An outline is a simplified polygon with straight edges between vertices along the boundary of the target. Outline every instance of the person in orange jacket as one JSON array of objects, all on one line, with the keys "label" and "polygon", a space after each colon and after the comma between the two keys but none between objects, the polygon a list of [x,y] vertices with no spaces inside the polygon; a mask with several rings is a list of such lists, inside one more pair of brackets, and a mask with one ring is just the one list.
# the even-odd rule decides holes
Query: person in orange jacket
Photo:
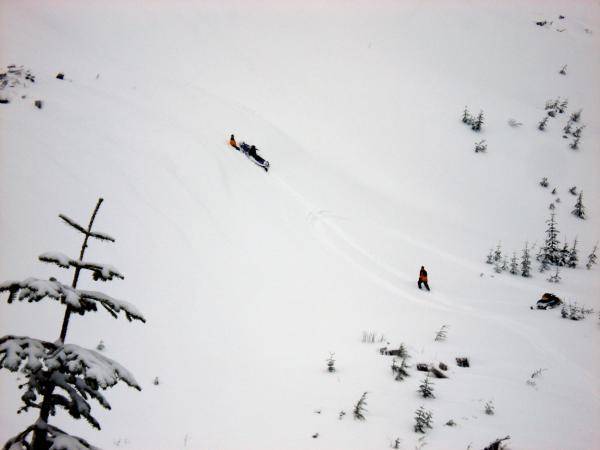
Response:
[{"label": "person in orange jacket", "polygon": [[422,283],[429,292],[431,290],[430,289],[428,285],[428,276],[427,272],[424,267],[425,266],[421,266],[418,282],[418,288],[421,289],[421,288]]},{"label": "person in orange jacket", "polygon": [[236,142],[233,134],[232,133],[230,139],[229,144],[237,150],[239,151],[239,148]]}]

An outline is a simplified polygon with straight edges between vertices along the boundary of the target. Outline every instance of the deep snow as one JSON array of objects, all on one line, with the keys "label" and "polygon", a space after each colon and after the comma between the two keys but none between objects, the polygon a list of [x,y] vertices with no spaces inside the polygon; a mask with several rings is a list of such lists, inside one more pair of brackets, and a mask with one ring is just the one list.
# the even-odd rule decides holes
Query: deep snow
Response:
[{"label": "deep snow", "polygon": [[[87,259],[113,264],[126,278],[105,285],[85,279],[80,286],[135,303],[147,319],[146,325],[111,319],[106,313],[73,318],[66,341],[93,349],[103,339],[106,355],[129,368],[143,388],[141,393],[121,387],[105,393],[114,410],[93,409],[104,429],[99,432],[60,413],[51,422],[104,448],[161,449],[385,449],[398,436],[404,448],[413,448],[420,436],[412,431],[414,411],[422,404],[434,413],[434,427],[425,438],[430,449],[480,448],[510,433],[512,449],[588,449],[600,447],[598,313],[581,322],[563,321],[557,311],[529,311],[529,306],[546,290],[599,310],[600,268],[563,270],[563,283],[553,286],[535,269],[532,279],[493,273],[484,256],[500,240],[505,250],[520,252],[525,241],[542,243],[552,195],[537,184],[546,175],[562,200],[556,208],[560,237],[579,238],[581,261],[598,240],[600,201],[598,119],[600,115],[600,8],[596,2],[460,2],[144,2],[4,1],[0,6],[0,65],[21,64],[37,76],[35,83],[11,91],[12,103],[0,106],[0,280],[58,276],[67,283],[70,274],[36,260],[47,250],[77,257],[81,238],[57,217],[60,212],[85,224],[99,195],[106,199],[96,220],[97,229],[115,237],[116,244],[91,242]],[[413,369],[407,381],[395,382],[390,357],[378,355],[378,344],[360,343],[364,330],[383,333],[392,346],[407,344],[412,363],[445,361],[450,367],[448,380],[435,380],[436,400],[422,400],[415,392],[424,376]],[[64,309],[53,302],[7,305],[2,298],[0,332],[53,340],[57,338]],[[35,413],[18,415],[17,374],[0,373],[0,442],[34,422]],[[568,97],[569,113],[583,108],[581,150],[574,152],[560,134],[567,115],[551,120],[546,133],[536,130],[548,98]],[[272,167],[267,174],[227,145],[229,134],[256,145]],[[483,132],[478,135],[459,122],[464,105],[487,116]],[[566,191],[572,184],[583,190],[589,217],[585,222],[569,214],[576,199]],[[366,422],[353,421],[350,410],[363,392],[368,391]],[[429,269],[431,294],[415,288],[420,265]],[[473,153],[474,142],[485,138],[489,146],[486,154]],[[446,342],[433,342],[442,324],[450,326]],[[328,352],[335,352],[337,373],[326,372]],[[533,370],[546,369],[534,387],[526,384]],[[471,368],[456,367],[455,356],[469,356]],[[484,403],[493,399],[496,415],[484,415]],[[553,26],[537,27],[536,19],[553,20]],[[524,123],[516,129],[506,124],[509,117]],[[37,98],[44,101],[41,111],[32,105]],[[567,63],[567,76],[557,73]],[[451,418],[458,426],[443,426]]]}]

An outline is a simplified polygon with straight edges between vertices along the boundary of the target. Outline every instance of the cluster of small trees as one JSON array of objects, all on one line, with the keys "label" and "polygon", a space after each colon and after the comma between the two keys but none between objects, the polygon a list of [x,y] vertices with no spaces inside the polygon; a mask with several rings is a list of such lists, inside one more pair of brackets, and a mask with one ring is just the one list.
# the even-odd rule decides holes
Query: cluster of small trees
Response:
[{"label": "cluster of small trees", "polygon": [[[581,219],[586,219],[586,209],[583,203],[583,191],[579,191],[577,194],[577,186],[573,186],[568,189],[568,192],[572,195],[577,196],[577,200],[571,212],[572,214]],[[549,182],[547,177],[543,177],[538,184],[544,188],[549,188]],[[550,203],[549,209],[554,210],[555,208],[555,202],[560,204],[560,198],[557,197],[555,201]],[[554,187],[551,192],[553,195],[557,195],[558,188]]]},{"label": "cluster of small trees", "polygon": [[494,265],[494,272],[499,273],[507,271],[513,275],[520,275],[524,277],[531,277],[531,250],[528,243],[526,242],[519,258],[517,256],[516,252],[514,252],[509,260],[507,255],[502,253],[501,243],[498,243],[495,249],[491,249],[486,258],[486,263]]},{"label": "cluster of small trees", "polygon": [[561,99],[559,98],[547,101],[545,106],[545,110],[547,114],[538,124],[538,130],[543,131],[546,129],[549,118],[553,118],[557,116],[557,114],[562,114],[566,111],[568,104],[568,99]]},{"label": "cluster of small trees", "polygon": [[461,121],[465,124],[471,126],[471,130],[480,132],[484,123],[484,117],[482,109],[476,116],[471,115],[466,106],[462,115]]},{"label": "cluster of small trees", "polygon": [[[549,219],[545,222],[547,223],[546,235],[544,244],[540,247],[535,259],[540,263],[539,271],[544,272],[552,266],[556,267],[556,273],[548,280],[552,282],[560,282],[559,267],[577,268],[579,261],[579,253],[578,246],[579,242],[576,237],[571,244],[566,239],[562,244],[559,239],[559,231],[557,225],[555,213],[552,212]],[[490,250],[486,258],[486,263],[494,266],[495,272],[500,273],[506,270],[513,275],[520,275],[524,277],[531,277],[531,252],[533,250],[526,242],[519,260],[515,251],[509,259],[507,255],[502,253],[501,242],[495,248]],[[594,264],[597,264],[597,246],[596,244],[587,258],[586,268],[591,269]]]},{"label": "cluster of small trees", "polygon": [[585,125],[576,126],[580,121],[582,111],[580,109],[579,111],[572,113],[566,125],[563,129],[563,138],[567,138],[570,134],[573,138],[573,140],[569,146],[571,149],[576,150],[579,148],[579,143],[582,131],[585,127]]}]

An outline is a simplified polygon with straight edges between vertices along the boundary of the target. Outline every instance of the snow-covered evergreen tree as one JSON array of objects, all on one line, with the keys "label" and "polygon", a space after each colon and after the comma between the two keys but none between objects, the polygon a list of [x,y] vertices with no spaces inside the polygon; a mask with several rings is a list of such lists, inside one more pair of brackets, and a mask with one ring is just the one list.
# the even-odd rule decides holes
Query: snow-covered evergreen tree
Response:
[{"label": "snow-covered evergreen tree", "polygon": [[434,391],[433,384],[430,380],[430,376],[428,372],[425,378],[419,386],[418,392],[420,393],[422,397],[427,398],[435,398],[433,391]]},{"label": "snow-covered evergreen tree", "polygon": [[531,265],[530,254],[528,246],[528,244],[526,241],[521,258],[521,276],[526,277],[530,277],[531,275]]},{"label": "snow-covered evergreen tree", "polygon": [[585,219],[585,208],[583,204],[582,198],[583,196],[583,192],[581,191],[578,196],[578,199],[572,211],[572,214],[582,219]]},{"label": "snow-covered evergreen tree", "polygon": [[544,131],[546,128],[548,120],[548,116],[545,116],[538,124],[538,129],[542,131]]},{"label": "snow-covered evergreen tree", "polygon": [[330,356],[326,359],[327,365],[327,370],[330,372],[335,372],[336,370],[335,365],[335,361],[334,357],[335,353],[330,353]]},{"label": "snow-covered evergreen tree", "polygon": [[596,265],[597,263],[597,254],[596,256],[597,248],[597,244],[596,244],[593,249],[591,253],[588,256],[588,260],[586,264],[586,267],[589,271],[595,263]]},{"label": "snow-covered evergreen tree", "polygon": [[513,255],[510,262],[510,268],[509,272],[514,275],[517,275],[518,273],[518,264],[517,259],[516,252],[513,252]]},{"label": "snow-covered evergreen tree", "polygon": [[549,184],[547,177],[543,177],[541,181],[539,183],[542,187],[546,188],[550,185]]},{"label": "snow-covered evergreen tree", "polygon": [[569,258],[570,252],[569,246],[568,245],[567,240],[565,237],[565,241],[559,255],[559,260],[557,264],[559,266],[566,266]]},{"label": "snow-covered evergreen tree", "polygon": [[569,191],[569,193],[575,196],[577,195],[576,189],[578,188],[575,186],[571,186],[573,187],[570,187],[568,191]]},{"label": "snow-covered evergreen tree", "polygon": [[395,375],[395,380],[400,381],[404,380],[407,376],[409,376],[408,370],[407,370],[409,367],[407,363],[407,358],[402,358],[400,365],[398,365],[396,360],[395,357],[392,363],[392,370]]},{"label": "snow-covered evergreen tree", "polygon": [[566,68],[567,70],[567,65],[565,65],[560,69],[559,74],[564,75],[566,75],[567,71]]},{"label": "snow-covered evergreen tree", "polygon": [[103,200],[99,199],[86,228],[65,215],[58,215],[68,225],[84,235],[79,256],[76,260],[58,252],[44,253],[38,257],[41,261],[55,264],[64,269],[75,269],[71,285],[63,284],[54,278],[48,280],[29,278],[22,281],[8,281],[0,284],[0,292],[9,292],[8,303],[16,301],[38,302],[45,299],[54,300],[66,306],[58,340],[50,342],[25,336],[8,335],[0,338],[0,367],[15,372],[19,371],[27,381],[20,386],[25,391],[21,398],[23,405],[18,412],[39,409],[39,416],[35,422],[7,442],[3,448],[13,450],[60,450],[82,450],[95,448],[83,439],[73,436],[49,424],[49,419],[61,408],[76,419],[84,418],[94,427],[100,429],[100,425],[91,412],[90,398],[96,400],[102,407],[111,408],[102,391],[122,381],[135,389],[142,390],[135,379],[123,366],[93,350],[86,349],[74,344],[65,343],[70,318],[74,314],[82,315],[97,311],[100,307],[117,319],[120,312],[130,321],[135,320],[146,321],[141,313],[130,303],[115,299],[101,292],[76,289],[82,272],[89,271],[94,280],[110,281],[116,278],[124,279],[123,275],[111,265],[86,262],[84,258],[90,238],[110,242],[115,240],[109,235],[93,230],[94,221]]},{"label": "snow-covered evergreen tree", "polygon": [[486,258],[486,263],[489,264],[493,264],[494,262],[494,258],[493,249],[490,249],[490,250]]},{"label": "snow-covered evergreen tree", "polygon": [[473,119],[466,106],[465,106],[462,117],[462,122],[466,124],[471,124],[473,121]]},{"label": "snow-covered evergreen tree", "polygon": [[581,117],[582,111],[583,110],[578,110],[580,111],[573,112],[570,117],[570,120],[575,123],[578,123]]},{"label": "snow-covered evergreen tree", "polygon": [[484,123],[484,118],[483,111],[480,111],[480,112],[477,116],[472,122],[472,130],[476,131],[480,131]]},{"label": "snow-covered evergreen tree", "polygon": [[560,244],[557,238],[559,232],[557,228],[554,211],[552,212],[549,219],[545,222],[549,225],[546,231],[546,238],[544,246],[540,249],[540,253],[537,258],[540,262],[548,264],[558,264],[560,260],[560,251],[559,246]]},{"label": "snow-covered evergreen tree", "polygon": [[425,433],[427,428],[432,428],[432,412],[426,410],[421,405],[415,413],[415,420],[414,431],[416,432]]},{"label": "snow-covered evergreen tree", "polygon": [[558,112],[561,114],[565,112],[568,106],[568,99],[564,99],[558,103],[557,108]]},{"label": "snow-covered evergreen tree", "polygon": [[502,254],[501,247],[501,243],[499,242],[496,247],[495,251],[494,252],[494,262],[497,262],[502,260]]},{"label": "snow-covered evergreen tree", "polygon": [[579,262],[578,257],[577,247],[578,241],[576,237],[575,239],[572,248],[570,249],[566,265],[571,268],[576,268],[577,266],[578,260]]}]

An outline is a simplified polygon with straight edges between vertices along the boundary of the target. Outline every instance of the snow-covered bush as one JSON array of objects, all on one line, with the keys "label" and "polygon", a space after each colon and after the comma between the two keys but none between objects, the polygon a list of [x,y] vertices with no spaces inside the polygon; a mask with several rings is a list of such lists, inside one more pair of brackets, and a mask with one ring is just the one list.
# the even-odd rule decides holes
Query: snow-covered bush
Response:
[{"label": "snow-covered bush", "polygon": [[558,283],[560,282],[562,278],[560,277],[559,270],[559,266],[556,266],[556,268],[555,273],[550,276],[547,280],[549,282],[554,283]]},{"label": "snow-covered bush", "polygon": [[481,140],[481,141],[475,143],[475,146],[474,151],[477,153],[481,152],[485,152],[487,149],[487,144],[485,140]]},{"label": "snow-covered bush", "polygon": [[549,185],[548,179],[547,177],[543,177],[541,181],[539,183],[542,187],[547,188]]},{"label": "snow-covered bush", "polygon": [[564,318],[573,320],[578,321],[584,319],[586,315],[593,313],[593,309],[589,308],[582,307],[577,305],[577,303],[567,303],[562,305],[561,312],[561,317]]},{"label": "snow-covered bush", "polygon": [[495,408],[492,401],[491,400],[487,402],[486,402],[484,406],[484,410],[487,415],[494,415],[495,413]]},{"label": "snow-covered bush", "polygon": [[479,132],[481,130],[484,123],[484,118],[483,111],[480,111],[476,118],[473,119],[471,126],[472,130]]},{"label": "snow-covered bush", "polygon": [[548,116],[545,116],[538,124],[538,128],[540,131],[544,131],[546,129],[548,118]]},{"label": "snow-covered bush", "polygon": [[408,376],[409,376],[408,370],[407,370],[409,367],[406,361],[406,358],[402,358],[400,365],[398,365],[396,359],[394,358],[392,362],[392,371],[395,375],[395,380],[397,381],[401,381]]},{"label": "snow-covered bush", "polygon": [[102,308],[117,319],[120,312],[130,321],[135,320],[146,321],[141,313],[130,303],[113,298],[101,292],[76,289],[83,270],[90,271],[94,280],[108,281],[117,278],[124,279],[123,275],[109,264],[91,263],[83,260],[90,238],[114,242],[109,235],[92,230],[93,224],[103,200],[99,199],[87,227],[81,225],[64,215],[58,217],[84,236],[78,260],[59,253],[44,253],[38,258],[42,261],[55,264],[62,268],[75,269],[71,285],[63,284],[52,277],[48,280],[29,278],[22,281],[8,281],[0,284],[0,293],[8,292],[8,304],[17,301],[38,302],[45,299],[54,300],[66,306],[59,337],[55,342],[49,342],[25,336],[6,335],[0,339],[0,368],[22,373],[27,381],[19,386],[25,390],[21,398],[23,405],[17,412],[39,409],[39,416],[36,422],[8,441],[3,448],[13,450],[60,450],[79,450],[96,448],[80,438],[72,436],[49,424],[49,417],[55,415],[59,407],[76,419],[84,418],[94,427],[100,429],[100,423],[92,416],[90,400],[96,400],[102,407],[111,408],[102,391],[122,381],[133,388],[141,390],[133,375],[118,363],[93,350],[65,343],[70,317],[74,314],[84,315]]}]

